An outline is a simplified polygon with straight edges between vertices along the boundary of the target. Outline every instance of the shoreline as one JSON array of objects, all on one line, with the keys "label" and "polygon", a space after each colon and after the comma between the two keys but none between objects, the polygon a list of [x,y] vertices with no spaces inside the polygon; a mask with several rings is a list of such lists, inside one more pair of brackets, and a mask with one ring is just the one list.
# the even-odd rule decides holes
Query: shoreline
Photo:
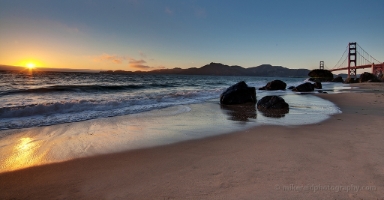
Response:
[{"label": "shoreline", "polygon": [[[280,126],[266,125],[226,134],[161,146],[78,159],[14,171],[0,174],[0,199],[20,198],[38,199],[65,198],[88,199],[92,198],[113,199],[139,198],[164,199],[218,199],[227,198],[231,199],[274,198],[278,199],[285,198],[293,199],[302,198],[381,198],[384,194],[383,148],[384,137],[381,131],[384,106],[384,97],[383,84],[356,84],[364,90],[364,97],[360,93],[316,94],[316,96],[329,100],[341,108],[343,113],[331,116],[325,121],[315,124],[295,126]],[[349,186],[350,191],[333,192],[331,186],[341,188]],[[352,185],[360,187],[359,191],[351,191]]]},{"label": "shoreline", "polygon": [[[289,113],[273,116],[267,115],[257,110],[255,105],[240,105],[234,106],[220,105],[218,99],[213,99],[202,103],[174,106],[141,113],[104,118],[99,118],[85,121],[22,129],[15,129],[0,131],[0,173],[35,166],[66,161],[78,158],[125,151],[166,145],[183,141],[204,138],[239,131],[243,131],[252,127],[267,125],[291,126],[317,123],[329,118],[329,116],[341,111],[331,102],[312,95],[297,95],[290,91],[278,92],[290,106]],[[266,95],[262,93],[259,98]]]}]

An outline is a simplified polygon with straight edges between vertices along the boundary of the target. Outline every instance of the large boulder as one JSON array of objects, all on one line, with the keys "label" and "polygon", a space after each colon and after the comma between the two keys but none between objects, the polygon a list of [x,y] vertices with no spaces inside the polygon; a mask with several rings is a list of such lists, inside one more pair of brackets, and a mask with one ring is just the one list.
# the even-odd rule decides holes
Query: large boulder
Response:
[{"label": "large boulder", "polygon": [[307,82],[305,83],[304,83],[294,88],[292,91],[301,92],[309,92],[314,91],[314,87],[315,88],[313,84],[308,82]]},{"label": "large boulder", "polygon": [[263,111],[272,110],[284,110],[289,109],[289,106],[282,97],[276,96],[266,96],[264,97],[258,101],[257,106],[258,109]]},{"label": "large boulder", "polygon": [[307,74],[312,78],[308,79],[311,81],[318,82],[328,82],[333,80],[333,75],[331,71],[320,69],[315,69],[311,71]]},{"label": "large boulder", "polygon": [[277,118],[284,117],[289,111],[289,106],[285,101],[284,99],[278,96],[264,96],[259,102],[258,100],[257,107],[258,109],[264,116],[269,117]]},{"label": "large boulder", "polygon": [[267,83],[265,87],[259,88],[259,90],[285,90],[286,88],[286,83],[280,80],[274,80],[272,81]]},{"label": "large boulder", "polygon": [[332,81],[333,82],[342,82],[340,83],[344,82],[343,78],[340,76],[335,77]]},{"label": "large boulder", "polygon": [[230,105],[247,103],[249,102],[254,104],[257,102],[256,95],[256,91],[255,87],[248,87],[248,85],[243,81],[242,81],[238,83],[234,85],[233,85],[224,91],[220,96],[220,102],[221,104]]},{"label": "large boulder", "polygon": [[366,72],[365,72],[361,74],[359,80],[360,83],[365,82],[381,82],[374,74]]}]

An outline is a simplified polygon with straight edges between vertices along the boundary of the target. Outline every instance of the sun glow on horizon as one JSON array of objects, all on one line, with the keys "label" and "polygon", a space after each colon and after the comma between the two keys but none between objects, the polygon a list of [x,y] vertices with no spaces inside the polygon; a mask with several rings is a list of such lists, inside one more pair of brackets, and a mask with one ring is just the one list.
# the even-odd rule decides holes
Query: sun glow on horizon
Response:
[{"label": "sun glow on horizon", "polygon": [[41,68],[41,62],[38,61],[34,59],[26,59],[21,61],[14,65],[17,66],[22,67],[29,71],[33,71],[39,69],[37,68]]},{"label": "sun glow on horizon", "polygon": [[31,62],[28,62],[26,65],[27,68],[30,69],[34,69],[36,66],[37,65]]}]

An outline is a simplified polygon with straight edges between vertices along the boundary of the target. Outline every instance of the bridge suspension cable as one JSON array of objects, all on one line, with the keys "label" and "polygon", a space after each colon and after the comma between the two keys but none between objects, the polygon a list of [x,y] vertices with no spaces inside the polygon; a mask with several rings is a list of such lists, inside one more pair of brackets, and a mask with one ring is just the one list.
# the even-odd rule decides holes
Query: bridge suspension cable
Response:
[{"label": "bridge suspension cable", "polygon": [[[370,65],[373,63],[378,64],[383,63],[378,60],[365,51],[360,45],[356,43],[356,62],[358,62],[354,64],[357,66],[366,65]],[[337,63],[334,66],[331,70],[341,68],[348,66],[347,60],[348,62],[348,55],[347,53],[349,46],[348,44],[344,52]]]},{"label": "bridge suspension cable", "polygon": [[360,55],[360,59],[358,59],[358,64],[356,65],[360,66],[361,65],[365,65],[372,64],[372,62],[368,59],[367,59],[365,55],[363,55],[358,52],[358,55]]},{"label": "bridge suspension cable", "polygon": [[[348,72],[348,78],[356,78],[357,74],[357,69],[360,69],[371,68],[372,75],[373,74],[377,74],[380,72],[384,71],[384,63],[381,62],[368,53],[359,45],[355,42],[350,42],[347,47],[343,54],[337,63],[330,71],[338,71],[347,70]],[[346,54],[347,50],[349,52]]]},{"label": "bridge suspension cable", "polygon": [[332,69],[339,68],[342,66],[345,61],[346,61],[347,57],[345,57],[344,61],[340,63],[340,62],[346,54],[346,53],[348,49],[348,45],[347,45],[345,50],[343,54],[340,58],[339,60]]},{"label": "bridge suspension cable", "polygon": [[[360,65],[376,63],[383,63],[381,62],[372,56],[368,53],[358,44],[357,45],[358,48],[357,53],[363,58],[365,59],[358,64]],[[365,61],[367,62],[364,62]]]}]

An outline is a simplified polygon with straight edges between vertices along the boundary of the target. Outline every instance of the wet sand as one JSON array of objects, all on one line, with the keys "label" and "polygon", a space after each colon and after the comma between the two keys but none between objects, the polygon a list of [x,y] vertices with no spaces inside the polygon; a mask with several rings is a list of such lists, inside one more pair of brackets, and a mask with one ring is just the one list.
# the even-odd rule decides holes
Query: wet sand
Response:
[{"label": "wet sand", "polygon": [[384,84],[357,84],[360,88],[358,93],[328,94],[319,94],[320,98],[328,99],[340,107],[343,112],[317,124],[298,126],[261,126],[227,134],[162,146],[125,152],[78,159],[65,162],[29,168],[12,172],[0,174],[0,199],[382,199],[384,195],[384,136],[383,132],[384,108]]}]

